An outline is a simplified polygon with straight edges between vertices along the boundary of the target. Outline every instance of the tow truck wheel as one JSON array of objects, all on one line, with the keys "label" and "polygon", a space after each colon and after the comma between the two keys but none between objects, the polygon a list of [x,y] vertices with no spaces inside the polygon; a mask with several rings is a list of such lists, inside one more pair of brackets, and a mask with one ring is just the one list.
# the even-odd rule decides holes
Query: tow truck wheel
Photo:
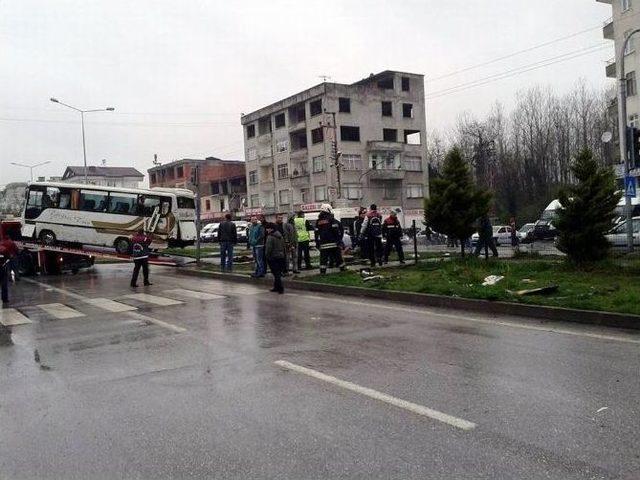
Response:
[{"label": "tow truck wheel", "polygon": [[127,254],[130,252],[131,244],[130,240],[124,237],[118,237],[114,243],[114,247],[115,247],[117,253],[122,254]]},{"label": "tow truck wheel", "polygon": [[46,230],[42,230],[39,235],[39,240],[44,244],[49,246],[54,245],[56,241],[56,237],[54,233],[52,231]]}]

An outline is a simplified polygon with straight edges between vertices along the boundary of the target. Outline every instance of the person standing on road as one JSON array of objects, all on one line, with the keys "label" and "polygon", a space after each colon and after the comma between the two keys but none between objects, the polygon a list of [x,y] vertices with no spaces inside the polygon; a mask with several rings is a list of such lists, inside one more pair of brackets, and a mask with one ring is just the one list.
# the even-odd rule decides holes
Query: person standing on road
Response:
[{"label": "person standing on road", "polygon": [[515,217],[511,217],[510,222],[510,227],[511,245],[513,248],[517,248],[519,243],[518,233],[517,233]]},{"label": "person standing on road", "polygon": [[149,280],[149,265],[148,261],[149,253],[149,247],[152,241],[150,237],[145,234],[143,229],[141,229],[131,238],[132,250],[132,256],[134,260],[134,268],[130,284],[131,288],[138,288],[137,281],[140,269],[142,268],[144,285],[148,286],[152,285]]},{"label": "person standing on road", "polygon": [[280,294],[284,293],[284,289],[282,281],[282,275],[285,265],[285,260],[286,256],[284,239],[282,235],[275,225],[270,223],[265,226],[266,234],[265,256],[270,269],[274,277],[274,285],[271,291],[276,292]]},{"label": "person standing on road", "polygon": [[298,235],[297,230],[294,224],[293,217],[292,217],[284,224],[285,238],[284,236],[287,249],[287,271],[289,268],[289,263],[292,271],[295,274],[299,273],[297,254],[298,250]]},{"label": "person standing on road", "polygon": [[489,217],[485,214],[480,218],[478,231],[479,237],[474,254],[476,257],[480,255],[482,248],[484,248],[485,254],[485,258],[488,259],[488,250],[491,249],[493,256],[498,258],[498,252],[493,237],[493,228]]},{"label": "person standing on road", "polygon": [[231,221],[232,217],[230,213],[225,214],[225,220],[218,226],[218,240],[220,247],[221,269],[222,272],[232,272],[233,266],[233,255],[234,246],[237,242],[237,231],[235,223]]},{"label": "person standing on road", "polygon": [[[291,260],[291,247],[294,242],[297,242],[295,235],[295,228],[291,225],[285,222],[284,221],[284,217],[281,213],[276,216],[276,228],[281,234],[285,243],[285,264],[283,272],[283,275],[287,275],[289,271],[289,264]],[[296,267],[294,264],[294,270]]]},{"label": "person standing on road", "polygon": [[9,302],[8,287],[10,273],[12,261],[12,259],[16,257],[18,253],[18,249],[15,243],[10,238],[6,237],[0,241],[0,286],[2,303],[3,307],[7,306]]},{"label": "person standing on road", "polygon": [[254,215],[251,219],[251,224],[249,228],[247,238],[248,246],[252,253],[255,265],[255,269],[252,277],[257,278],[261,278],[265,276],[266,272],[264,257],[264,248],[265,232],[263,226]]},{"label": "person standing on road", "polygon": [[317,246],[320,252],[320,273],[325,274],[330,260],[343,271],[346,269],[346,265],[342,257],[340,249],[344,232],[341,223],[334,218],[332,211],[332,207],[327,204],[323,204],[316,225],[315,237]]},{"label": "person standing on road", "polygon": [[360,259],[369,259],[368,247],[368,243],[367,238],[361,236],[362,226],[366,216],[367,211],[365,207],[360,207],[358,213],[358,217],[354,223],[354,248],[359,248]]},{"label": "person standing on road", "polygon": [[377,205],[372,204],[363,222],[360,235],[361,240],[367,237],[368,241],[369,259],[372,267],[376,266],[376,261],[381,267],[383,259],[382,236],[382,218],[377,209]]},{"label": "person standing on road", "polygon": [[304,256],[305,267],[306,271],[311,269],[310,252],[310,232],[313,228],[310,222],[304,218],[304,211],[298,211],[294,220],[294,226],[296,230],[298,240],[297,263],[297,270],[301,270],[303,258]]},{"label": "person standing on road", "polygon": [[386,238],[386,243],[384,251],[384,264],[388,263],[389,256],[392,250],[395,249],[398,255],[399,263],[404,264],[405,262],[403,249],[401,241],[403,233],[401,225],[397,217],[397,213],[392,210],[389,217],[383,222],[382,231],[384,238]]}]

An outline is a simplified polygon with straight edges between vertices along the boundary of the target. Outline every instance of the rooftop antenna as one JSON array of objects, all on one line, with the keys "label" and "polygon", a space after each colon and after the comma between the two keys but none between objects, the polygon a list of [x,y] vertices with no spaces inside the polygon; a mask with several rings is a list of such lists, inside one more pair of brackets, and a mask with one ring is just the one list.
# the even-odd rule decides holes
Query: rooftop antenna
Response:
[{"label": "rooftop antenna", "polygon": [[102,159],[101,163],[103,167],[107,165],[107,161],[106,159]]},{"label": "rooftop antenna", "polygon": [[331,80],[331,77],[326,75],[319,75],[318,77],[322,79],[324,84],[327,80]]},{"label": "rooftop antenna", "polygon": [[157,156],[158,158],[157,154],[154,154],[154,156],[153,165],[158,166],[160,165],[160,161],[159,163]]}]

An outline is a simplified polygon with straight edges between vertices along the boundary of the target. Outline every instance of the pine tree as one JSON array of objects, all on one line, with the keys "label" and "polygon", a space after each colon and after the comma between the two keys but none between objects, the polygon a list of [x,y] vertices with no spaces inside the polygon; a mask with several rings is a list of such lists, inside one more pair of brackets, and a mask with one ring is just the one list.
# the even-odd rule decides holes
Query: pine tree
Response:
[{"label": "pine tree", "polygon": [[450,150],[445,158],[440,177],[432,180],[430,191],[430,197],[425,203],[425,218],[428,225],[435,231],[460,240],[462,257],[465,253],[465,241],[474,233],[477,219],[488,212],[491,196],[487,191],[476,186],[472,179],[470,171],[462,156],[461,152],[457,147]]},{"label": "pine tree", "polygon": [[608,254],[609,244],[605,235],[611,230],[615,216],[615,209],[621,197],[621,193],[616,191],[615,177],[613,171],[609,168],[599,166],[589,149],[583,149],[577,156],[571,169],[578,183],[560,191],[559,198],[562,207],[558,212],[554,222],[559,233],[557,246],[561,251],[565,252],[573,263],[580,264],[603,259]]}]

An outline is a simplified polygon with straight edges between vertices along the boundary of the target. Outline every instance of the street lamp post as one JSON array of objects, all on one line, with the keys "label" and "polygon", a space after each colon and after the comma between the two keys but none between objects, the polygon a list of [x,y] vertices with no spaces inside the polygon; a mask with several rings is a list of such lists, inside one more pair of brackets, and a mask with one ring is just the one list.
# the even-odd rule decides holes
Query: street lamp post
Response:
[{"label": "street lamp post", "polygon": [[84,173],[84,183],[87,184],[88,183],[87,174],[87,169],[86,146],[85,138],[84,115],[86,113],[106,111],[115,111],[114,107],[108,107],[100,109],[93,109],[83,110],[73,106],[64,103],[53,97],[49,99],[50,101],[64,106],[76,111],[81,114],[81,121],[82,137],[83,151]]},{"label": "street lamp post", "polygon": [[40,166],[51,163],[50,161],[47,161],[31,165],[23,164],[15,162],[11,162],[11,165],[13,165],[28,168],[30,169],[30,177],[31,183],[33,180],[33,169]]}]

